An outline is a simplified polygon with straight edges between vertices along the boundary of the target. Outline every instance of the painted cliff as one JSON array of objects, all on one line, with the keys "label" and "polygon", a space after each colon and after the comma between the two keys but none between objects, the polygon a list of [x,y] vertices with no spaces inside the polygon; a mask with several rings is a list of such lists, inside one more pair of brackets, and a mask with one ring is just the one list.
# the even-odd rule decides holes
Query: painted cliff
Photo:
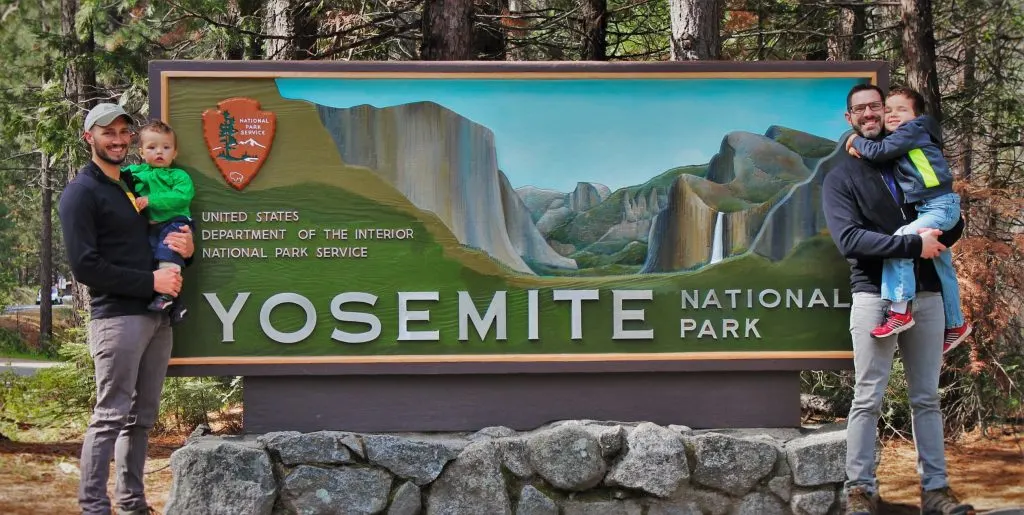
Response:
[{"label": "painted cliff", "polygon": [[532,219],[530,211],[510,183],[507,177],[499,171],[500,188],[506,231],[514,247],[520,256],[529,263],[535,262],[545,266],[567,269],[576,269],[577,265],[575,261],[559,254],[547,243]]},{"label": "painted cliff", "polygon": [[647,254],[642,273],[690,270],[706,265],[713,260],[713,239],[717,228],[722,232],[721,257],[735,256],[752,250],[771,259],[782,259],[797,243],[817,233],[820,226],[816,220],[822,217],[820,205],[820,177],[811,171],[833,145],[827,140],[784,128],[772,127],[763,135],[744,132],[729,133],[724,137],[718,153],[711,159],[705,177],[681,176],[673,183],[667,207],[659,214],[650,234]]},{"label": "painted cliff", "polygon": [[832,160],[827,158],[840,148],[836,142],[797,131],[777,127],[773,127],[765,134],[770,137],[805,156],[814,170],[812,175],[789,190],[786,197],[779,202],[768,214],[752,246],[755,253],[776,261],[784,258],[803,241],[827,231],[821,199],[821,191],[824,180],[832,165]]},{"label": "painted cliff", "polygon": [[317,107],[320,119],[334,140],[342,159],[347,165],[365,167],[386,180],[419,208],[434,213],[452,232],[460,243],[485,251],[493,258],[518,272],[533,273],[527,261],[555,268],[575,268],[574,262],[559,255],[544,243],[525,206],[513,195],[503,194],[503,187],[512,190],[498,169],[493,132],[436,103],[419,102],[383,108],[364,105],[348,108]]},{"label": "painted cliff", "polygon": [[685,174],[704,174],[706,166],[687,166],[670,170],[644,183],[619,189],[610,193],[607,187],[600,184],[580,182],[571,194],[529,187],[518,188],[517,192],[534,215],[538,228],[555,250],[561,254],[575,259],[581,268],[602,267],[612,265],[624,265],[613,270],[618,273],[632,273],[638,271],[646,258],[648,240],[653,219],[668,203],[669,190],[676,177]]}]

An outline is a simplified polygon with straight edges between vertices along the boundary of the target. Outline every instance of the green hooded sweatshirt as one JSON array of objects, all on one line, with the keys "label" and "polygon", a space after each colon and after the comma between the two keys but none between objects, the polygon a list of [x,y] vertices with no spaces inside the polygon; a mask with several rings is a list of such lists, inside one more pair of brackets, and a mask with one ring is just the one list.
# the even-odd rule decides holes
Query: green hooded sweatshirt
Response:
[{"label": "green hooded sweatshirt", "polygon": [[178,216],[191,217],[189,206],[195,195],[194,185],[188,174],[183,170],[175,168],[163,168],[153,167],[147,164],[128,165],[127,170],[133,175],[136,195],[148,197],[148,206],[146,211],[150,220],[157,223],[164,222]]}]

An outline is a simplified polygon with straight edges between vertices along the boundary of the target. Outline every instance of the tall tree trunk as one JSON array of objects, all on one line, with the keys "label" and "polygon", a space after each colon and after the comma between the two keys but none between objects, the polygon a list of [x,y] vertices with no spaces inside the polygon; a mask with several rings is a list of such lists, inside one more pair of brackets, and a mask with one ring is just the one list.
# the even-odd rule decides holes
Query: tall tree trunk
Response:
[{"label": "tall tree trunk", "polygon": [[920,92],[924,98],[929,113],[941,121],[941,109],[936,67],[934,31],[931,0],[900,0],[900,8],[903,27],[902,38],[908,86]]},{"label": "tall tree trunk", "polygon": [[421,59],[437,61],[450,60],[473,60],[473,0],[426,0],[423,10],[422,21],[422,39],[420,51]]},{"label": "tall tree trunk", "polygon": [[76,28],[76,19],[79,8],[79,0],[61,0],[61,34],[65,41],[65,57],[67,61],[64,78],[64,85],[65,95],[68,100],[78,106],[81,111],[86,111],[99,103],[95,65],[93,58],[95,47],[94,27],[91,20],[84,21],[87,25],[83,28],[84,36],[80,37]]},{"label": "tall tree trunk", "polygon": [[[230,60],[259,59],[263,56],[262,40],[256,36],[242,35],[238,43],[228,47],[224,51],[224,57]],[[233,23],[239,26],[253,26],[243,22],[250,18],[254,18],[258,15],[262,0],[237,0],[228,3],[227,9]]]},{"label": "tall tree trunk", "polygon": [[40,167],[42,188],[41,195],[41,233],[40,256],[40,299],[39,314],[40,334],[39,339],[40,349],[46,352],[50,352],[53,332],[52,327],[52,315],[51,290],[53,285],[52,254],[53,241],[52,220],[52,196],[53,196],[51,171],[49,165],[49,159],[45,152],[41,152],[41,160]]},{"label": "tall tree trunk", "polygon": [[608,17],[606,0],[581,0],[580,13],[582,24],[582,32],[581,59],[591,61],[602,61],[607,60],[606,51],[606,43],[607,21]]},{"label": "tall tree trunk", "polygon": [[[977,23],[971,14],[980,14],[979,4],[978,0],[968,0],[962,5],[965,15],[961,18],[966,30],[961,40],[964,47],[961,83],[961,95],[966,99],[976,98],[978,91],[978,82],[976,74],[978,36],[977,31]],[[967,180],[971,178],[973,166],[973,141],[975,133],[975,108],[962,109],[960,124],[960,134],[956,136],[957,157],[953,164],[954,174],[961,179]],[[965,205],[964,212],[969,211]]]},{"label": "tall tree trunk", "polygon": [[[67,63],[63,79],[65,97],[70,105],[69,119],[79,113],[83,113],[98,103],[98,94],[96,72],[93,57],[95,46],[95,41],[92,22],[88,20],[84,38],[80,38],[76,29],[76,19],[79,8],[79,0],[61,0],[61,34],[65,41],[65,59]],[[71,275],[71,288],[74,317],[77,319],[79,313],[84,312],[90,301],[87,287]],[[73,179],[78,170],[75,163],[69,161],[66,170],[67,181]]]},{"label": "tall tree trunk", "polygon": [[[861,59],[864,46],[864,34],[866,30],[866,9],[862,4],[855,7],[843,6],[837,7],[837,14],[834,20],[834,29],[827,43],[829,60],[836,61],[848,61]],[[862,3],[858,0],[847,0],[847,3]]]},{"label": "tall tree trunk", "polygon": [[312,3],[308,0],[267,0],[265,6],[264,29],[266,34],[279,37],[266,40],[265,45],[266,49],[265,54],[267,59],[278,60],[299,60],[308,59],[315,54],[316,32],[316,23],[311,15]]},{"label": "tall tree trunk", "polygon": [[707,60],[720,58],[721,51],[720,27],[722,16],[723,0],[669,0],[671,28],[672,32],[671,41],[671,58],[678,61],[687,60]]}]

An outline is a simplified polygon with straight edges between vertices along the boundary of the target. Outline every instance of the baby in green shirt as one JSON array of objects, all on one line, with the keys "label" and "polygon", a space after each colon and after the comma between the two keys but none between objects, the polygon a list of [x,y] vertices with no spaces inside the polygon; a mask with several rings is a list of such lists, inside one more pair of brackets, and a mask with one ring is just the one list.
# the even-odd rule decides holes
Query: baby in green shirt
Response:
[{"label": "baby in green shirt", "polygon": [[[132,186],[137,196],[136,208],[148,217],[151,223],[150,242],[159,268],[176,268],[180,271],[185,265],[185,260],[164,243],[166,236],[186,225],[195,230],[190,211],[190,205],[195,193],[193,182],[185,170],[170,167],[177,154],[176,137],[172,127],[155,119],[139,129],[140,153],[145,163],[127,167],[132,179]],[[148,307],[151,311],[164,312],[172,309],[172,323],[180,322],[187,311],[181,304],[175,305],[175,298],[165,294],[157,294]]]}]

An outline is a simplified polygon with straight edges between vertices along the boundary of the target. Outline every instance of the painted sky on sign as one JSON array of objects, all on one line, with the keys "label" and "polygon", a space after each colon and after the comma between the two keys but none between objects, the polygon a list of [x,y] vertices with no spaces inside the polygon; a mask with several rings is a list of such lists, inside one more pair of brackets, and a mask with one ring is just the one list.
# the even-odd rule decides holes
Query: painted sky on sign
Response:
[{"label": "painted sky on sign", "polygon": [[724,135],[734,130],[762,134],[774,124],[836,140],[847,127],[843,117],[846,92],[861,79],[849,78],[782,79],[667,79],[567,80],[388,79],[278,78],[277,84],[281,97],[343,108],[366,104],[385,107],[420,101],[436,102],[494,131],[499,165],[515,187],[528,185],[568,192],[580,181],[603,183],[613,190],[645,181],[673,167],[707,163],[718,150]]}]

